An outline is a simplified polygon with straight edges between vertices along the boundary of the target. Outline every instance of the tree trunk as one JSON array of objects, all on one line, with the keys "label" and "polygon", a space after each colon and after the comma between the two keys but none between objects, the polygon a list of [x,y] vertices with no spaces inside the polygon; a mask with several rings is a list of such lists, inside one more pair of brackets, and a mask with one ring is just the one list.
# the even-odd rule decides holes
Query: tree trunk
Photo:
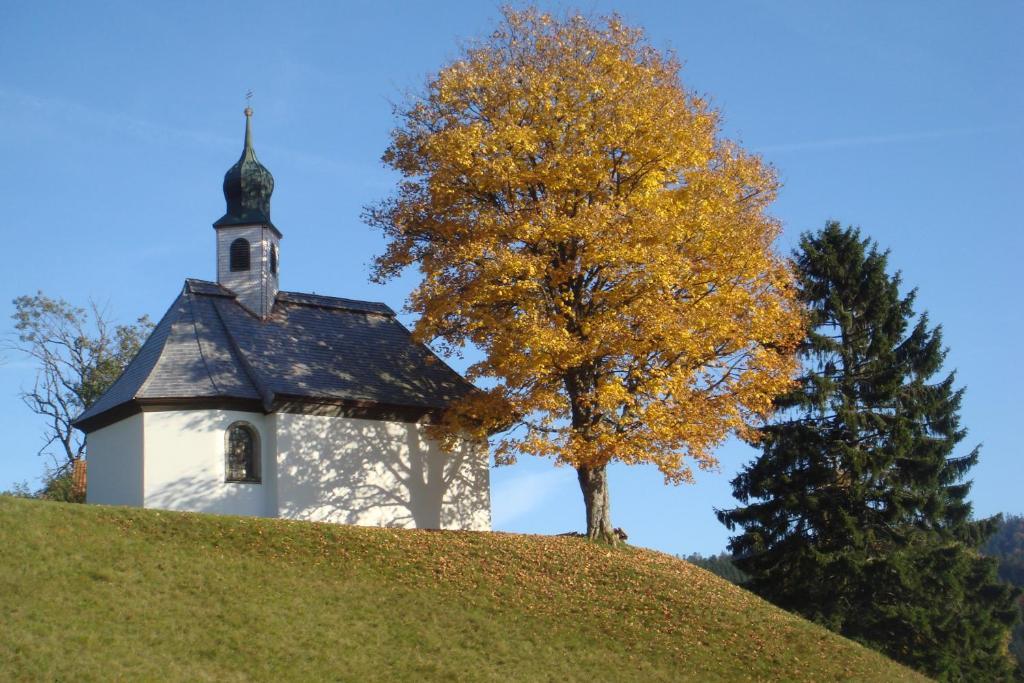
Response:
[{"label": "tree trunk", "polygon": [[610,519],[610,510],[607,475],[607,465],[591,468],[582,466],[577,468],[578,478],[583,495],[586,510],[587,532],[587,538],[615,545],[618,539],[613,529]]}]

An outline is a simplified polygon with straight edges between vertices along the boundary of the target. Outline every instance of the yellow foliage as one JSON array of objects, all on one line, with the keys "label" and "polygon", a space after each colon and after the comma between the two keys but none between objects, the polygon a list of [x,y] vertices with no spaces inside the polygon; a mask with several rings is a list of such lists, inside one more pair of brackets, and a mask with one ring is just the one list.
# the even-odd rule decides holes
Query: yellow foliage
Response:
[{"label": "yellow foliage", "polygon": [[487,356],[470,369],[470,376],[493,386],[452,409],[443,426],[448,433],[506,431],[497,448],[499,460],[512,460],[517,452],[548,456],[577,467],[602,467],[611,461],[655,464],[670,482],[691,480],[691,462],[702,468],[715,466],[712,449],[731,432],[742,432],[770,411],[772,398],[789,387],[795,367],[793,351],[803,329],[788,266],[772,249],[781,225],[765,213],[779,186],[771,168],[719,135],[719,113],[680,84],[678,60],[645,44],[641,33],[612,16],[596,24],[578,16],[560,20],[534,10],[505,10],[502,25],[488,38],[472,45],[428,82],[425,93],[398,111],[400,122],[383,160],[404,176],[396,196],[367,211],[367,220],[385,231],[389,248],[375,263],[375,276],[382,281],[415,264],[423,276],[408,305],[420,317],[414,332],[420,340],[440,340],[449,350],[476,344]]}]

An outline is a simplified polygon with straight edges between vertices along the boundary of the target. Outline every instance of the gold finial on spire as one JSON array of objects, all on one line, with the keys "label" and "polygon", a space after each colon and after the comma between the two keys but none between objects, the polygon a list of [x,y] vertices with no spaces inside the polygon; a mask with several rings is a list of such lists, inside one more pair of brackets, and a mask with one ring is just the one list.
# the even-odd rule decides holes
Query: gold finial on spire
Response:
[{"label": "gold finial on spire", "polygon": [[254,92],[251,88],[247,92],[245,96],[246,102],[246,107],[244,111],[246,117],[252,117],[253,111],[250,105]]}]

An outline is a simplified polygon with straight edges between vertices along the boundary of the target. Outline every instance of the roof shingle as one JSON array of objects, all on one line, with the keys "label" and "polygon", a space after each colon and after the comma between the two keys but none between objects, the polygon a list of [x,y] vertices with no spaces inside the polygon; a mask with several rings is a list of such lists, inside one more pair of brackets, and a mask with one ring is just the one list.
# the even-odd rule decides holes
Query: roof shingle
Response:
[{"label": "roof shingle", "polygon": [[78,417],[75,425],[87,429],[99,422],[103,414],[139,400],[220,398],[258,400],[269,413],[275,399],[350,402],[438,410],[472,390],[471,385],[424,346],[416,342],[386,304],[280,291],[270,317],[262,321],[244,309],[228,290],[215,283],[190,279],[128,367],[104,395]]}]

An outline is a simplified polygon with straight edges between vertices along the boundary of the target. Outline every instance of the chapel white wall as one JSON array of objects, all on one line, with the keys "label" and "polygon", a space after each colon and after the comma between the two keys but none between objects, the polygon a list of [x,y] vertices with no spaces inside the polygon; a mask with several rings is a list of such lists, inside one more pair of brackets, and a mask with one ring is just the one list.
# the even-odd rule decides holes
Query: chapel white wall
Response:
[{"label": "chapel white wall", "polygon": [[135,414],[88,434],[87,451],[88,470],[86,499],[88,503],[114,505],[142,506],[143,502],[143,460],[144,430],[142,414]]},{"label": "chapel white wall", "polygon": [[[221,410],[184,410],[144,412],[145,439],[144,507],[151,508],[237,515],[272,516],[276,514],[274,487],[276,437],[275,416],[252,412]],[[259,440],[261,483],[225,482],[225,433],[232,424],[239,421],[248,423],[258,432]]]},{"label": "chapel white wall", "polygon": [[465,443],[453,453],[444,453],[439,444],[427,437],[424,426],[412,423],[281,413],[277,414],[277,514],[284,518],[337,522],[370,526],[487,530],[491,527],[488,454],[486,444]]}]

